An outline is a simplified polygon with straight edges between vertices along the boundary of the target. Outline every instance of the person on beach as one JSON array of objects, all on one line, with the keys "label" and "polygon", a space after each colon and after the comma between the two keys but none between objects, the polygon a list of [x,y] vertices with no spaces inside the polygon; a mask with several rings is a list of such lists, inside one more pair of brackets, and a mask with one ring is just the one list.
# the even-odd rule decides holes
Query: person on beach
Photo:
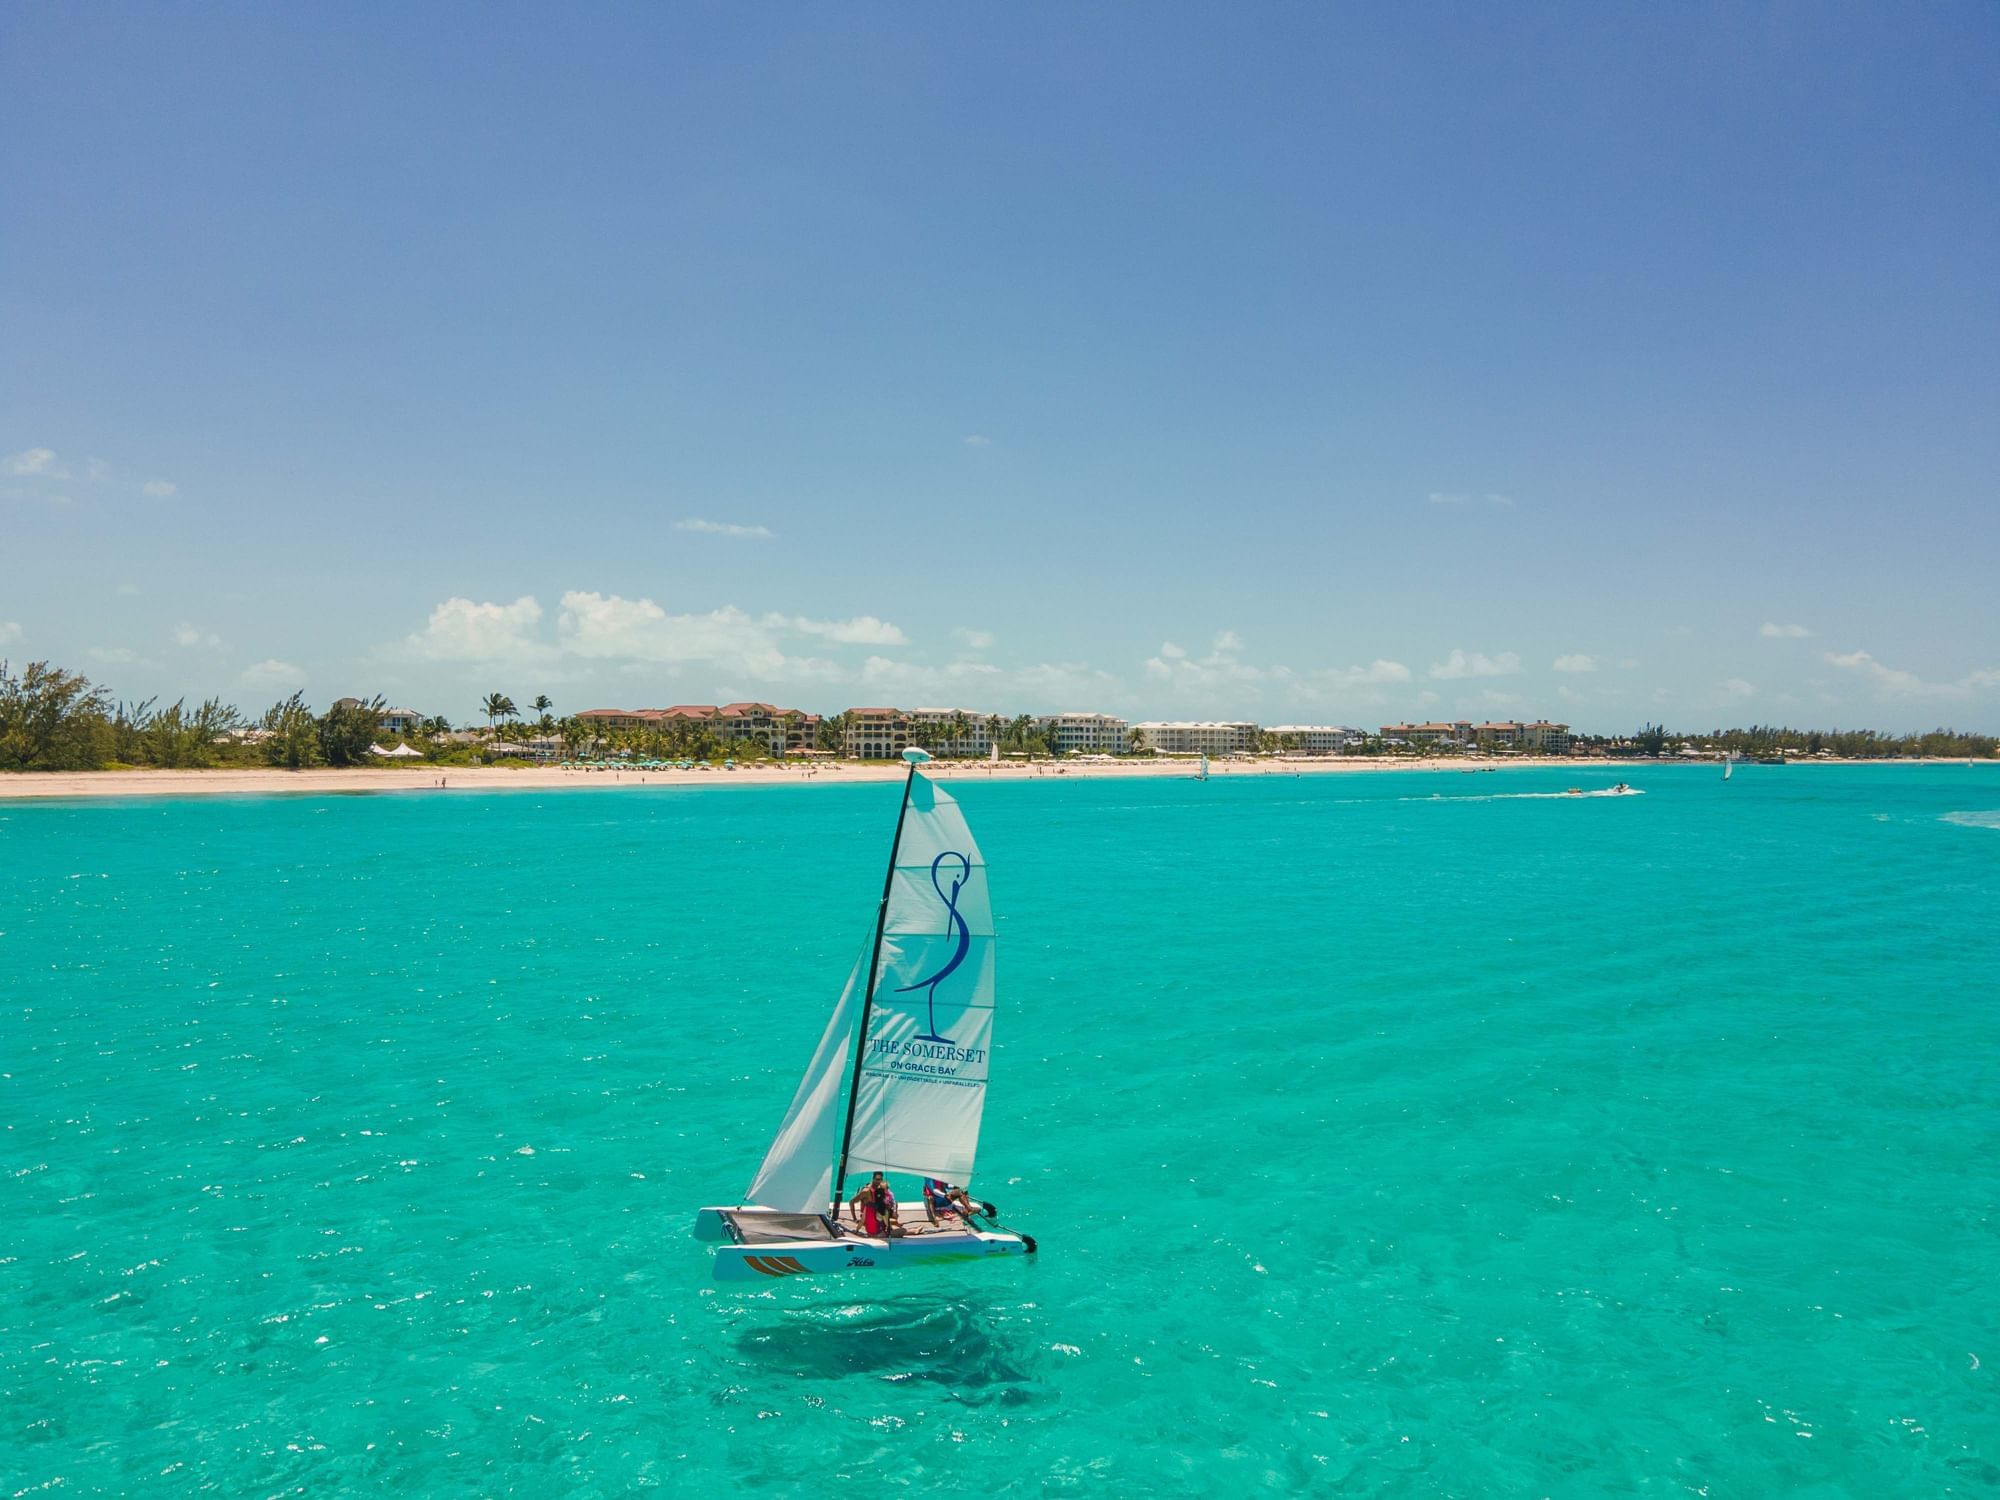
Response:
[{"label": "person on beach", "polygon": [[901,1230],[897,1215],[895,1198],[881,1171],[875,1171],[869,1182],[856,1192],[850,1203],[851,1211],[870,1237],[899,1234]]}]

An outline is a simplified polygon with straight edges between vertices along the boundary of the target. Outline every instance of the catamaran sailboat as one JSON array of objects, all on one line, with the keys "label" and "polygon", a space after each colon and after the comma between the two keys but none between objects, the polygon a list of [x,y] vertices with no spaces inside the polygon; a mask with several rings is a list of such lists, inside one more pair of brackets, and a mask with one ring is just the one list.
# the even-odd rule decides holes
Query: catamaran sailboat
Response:
[{"label": "catamaran sailboat", "polygon": [[1199,771],[1196,779],[1205,782],[1209,777],[1210,772],[1208,755],[1204,752],[1201,756],[1199,764]]},{"label": "catamaran sailboat", "polygon": [[[994,1000],[994,928],[984,861],[954,800],[917,771],[928,754],[911,748],[903,800],[871,942],[859,958],[774,1140],[741,1204],[699,1209],[694,1234],[717,1244],[714,1271],[717,1281],[759,1281],[810,1273],[889,1269],[1035,1253],[1034,1239],[999,1227],[991,1205],[945,1195],[945,1184],[968,1184],[973,1170],[989,1068]],[[879,1172],[897,1189],[920,1185],[898,1204],[895,1224],[859,1218],[845,1198],[850,1179]]]},{"label": "catamaran sailboat", "polygon": [[1735,759],[1733,753],[1727,753],[1725,757],[1723,774],[1722,778],[1725,782],[1732,778]]}]

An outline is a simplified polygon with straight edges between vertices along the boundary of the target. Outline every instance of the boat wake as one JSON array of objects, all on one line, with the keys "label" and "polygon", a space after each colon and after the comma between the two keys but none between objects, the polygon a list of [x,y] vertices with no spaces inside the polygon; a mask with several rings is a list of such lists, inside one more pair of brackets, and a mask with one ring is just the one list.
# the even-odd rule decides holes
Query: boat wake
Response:
[{"label": "boat wake", "polygon": [[1967,826],[2000,829],[2000,810],[1979,810],[1954,812],[1943,815],[1942,821]]},{"label": "boat wake", "polygon": [[1589,798],[1623,797],[1643,795],[1643,789],[1626,787],[1588,790],[1569,790],[1558,792],[1525,792],[1460,795],[1434,792],[1423,796],[1405,796],[1394,800],[1405,802],[1488,802],[1502,800],[1575,800]]}]

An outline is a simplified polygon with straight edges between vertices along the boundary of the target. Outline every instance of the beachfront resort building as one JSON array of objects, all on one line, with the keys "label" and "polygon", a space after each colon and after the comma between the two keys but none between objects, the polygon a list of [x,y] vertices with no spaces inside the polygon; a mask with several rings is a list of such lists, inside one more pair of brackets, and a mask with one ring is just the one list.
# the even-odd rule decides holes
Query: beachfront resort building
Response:
[{"label": "beachfront resort building", "polygon": [[1283,725],[1270,727],[1265,733],[1277,736],[1282,749],[1317,755],[1338,753],[1365,744],[1365,737],[1359,729],[1343,726],[1317,725]]},{"label": "beachfront resort building", "polygon": [[1071,712],[1040,716],[1036,722],[1051,750],[1057,753],[1125,754],[1130,750],[1129,727],[1125,720],[1107,714]]},{"label": "beachfront resort building", "polygon": [[1380,733],[1382,738],[1421,748],[1462,748],[1474,743],[1474,725],[1469,721],[1382,725]]},{"label": "beachfront resort building", "polygon": [[1550,755],[1565,755],[1569,753],[1572,741],[1568,725],[1541,721],[1532,723],[1505,721],[1482,723],[1473,727],[1476,741],[1481,747]]},{"label": "beachfront resort building", "polygon": [[702,726],[723,746],[745,741],[756,743],[774,757],[803,751],[814,746],[821,716],[765,703],[741,702],[724,705],[676,705],[666,708],[640,709],[599,708],[581,712],[575,717],[600,729],[624,731],[655,729],[663,732]]},{"label": "beachfront resort building", "polygon": [[1259,728],[1252,722],[1176,721],[1155,721],[1135,724],[1131,728],[1142,748],[1158,753],[1175,754],[1229,754],[1254,749]]},{"label": "beachfront resort building", "polygon": [[843,738],[843,753],[850,758],[869,759],[888,759],[898,757],[911,743],[909,719],[907,715],[892,707],[855,707],[845,711],[846,726]]},{"label": "beachfront resort building", "polygon": [[908,741],[934,754],[946,756],[985,756],[994,742],[995,725],[1005,724],[1000,716],[969,709],[935,708],[916,708],[906,711]]}]

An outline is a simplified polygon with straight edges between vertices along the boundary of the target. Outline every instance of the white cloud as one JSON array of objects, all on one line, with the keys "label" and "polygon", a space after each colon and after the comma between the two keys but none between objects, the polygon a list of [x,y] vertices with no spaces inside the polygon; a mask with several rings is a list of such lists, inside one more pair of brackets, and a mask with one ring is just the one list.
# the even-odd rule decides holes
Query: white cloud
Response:
[{"label": "white cloud", "polygon": [[153,498],[170,498],[178,494],[178,484],[167,480],[156,478],[145,482],[141,487],[143,495]]},{"label": "white cloud", "polygon": [[1553,664],[1554,671],[1569,673],[1589,673],[1599,670],[1599,662],[1597,658],[1588,654],[1574,653],[1558,657]]},{"label": "white cloud", "polygon": [[23,629],[18,622],[8,621],[0,621],[0,645],[10,644],[21,640],[24,634]]},{"label": "white cloud", "polygon": [[901,628],[872,616],[865,615],[842,621],[822,621],[771,614],[762,619],[769,628],[823,638],[840,644],[862,644],[882,646],[904,646],[909,642]]},{"label": "white cloud", "polygon": [[222,643],[219,636],[183,621],[174,628],[172,635],[175,644],[184,648],[191,648],[200,646],[219,647]]},{"label": "white cloud", "polygon": [[996,634],[991,631],[962,626],[954,629],[953,635],[970,649],[977,650],[985,650],[990,648],[996,643]]},{"label": "white cloud", "polygon": [[59,507],[70,505],[73,499],[69,494],[44,488],[24,486],[0,486],[0,497],[8,500]]},{"label": "white cloud", "polygon": [[1763,637],[1773,639],[1802,639],[1811,638],[1814,632],[1802,625],[1794,623],[1783,624],[1772,622],[1766,622],[1761,625],[1759,633]]},{"label": "white cloud", "polygon": [[1411,681],[1411,671],[1401,663],[1380,658],[1366,665],[1328,666],[1297,670],[1282,664],[1260,665],[1240,659],[1243,641],[1237,633],[1226,629],[1216,634],[1210,653],[1197,659],[1169,641],[1142,664],[1142,675],[1182,701],[1202,702],[1204,712],[1241,713],[1246,702],[1272,697],[1288,705],[1299,706],[1344,701],[1380,702],[1382,687]]},{"label": "white cloud", "polygon": [[1480,506],[1495,508],[1511,508],[1514,504],[1513,499],[1505,494],[1490,492],[1477,493],[1469,492],[1431,492],[1428,497],[1430,505],[1442,507],[1457,507]]},{"label": "white cloud", "polygon": [[990,447],[993,440],[986,436],[977,434],[968,434],[963,438],[963,442],[967,447],[981,448]]},{"label": "white cloud", "polygon": [[274,658],[269,658],[249,666],[238,677],[239,685],[251,689],[284,691],[302,686],[306,680],[306,673],[296,665]]},{"label": "white cloud", "polygon": [[8,473],[20,477],[68,478],[70,474],[58,463],[56,452],[46,448],[31,448],[9,456],[4,462]]},{"label": "white cloud", "polygon": [[546,632],[543,606],[531,595],[504,604],[453,597],[436,606],[422,631],[404,638],[399,654],[420,660],[500,663],[548,667],[562,661],[611,664],[632,671],[650,664],[713,666],[735,676],[757,681],[832,680],[844,671],[833,662],[794,652],[786,643],[808,638],[836,645],[903,646],[909,641],[899,626],[869,614],[833,621],[772,613],[757,617],[731,606],[704,613],[673,614],[653,600],[572,589],[561,596],[552,640]]},{"label": "white cloud", "polygon": [[1431,665],[1429,674],[1433,679],[1444,680],[1505,676],[1519,673],[1522,669],[1520,659],[1515,652],[1504,652],[1491,656],[1476,652],[1468,653],[1460,649],[1453,649],[1445,661]]},{"label": "white cloud", "polygon": [[1950,682],[1929,682],[1906,670],[1888,667],[1863,649],[1844,654],[1826,653],[1824,659],[1831,665],[1860,675],[1880,692],[1895,696],[1953,699],[1969,698],[1976,691],[2000,686],[2000,669],[1978,670]]},{"label": "white cloud", "polygon": [[554,650],[538,637],[537,627],[544,611],[534,596],[523,596],[510,604],[474,601],[461,597],[452,597],[434,608],[423,631],[405,638],[404,649],[420,659],[443,661],[537,662],[549,660]]},{"label": "white cloud", "polygon": [[1413,675],[1408,667],[1394,660],[1378,659],[1368,665],[1339,668],[1319,668],[1308,674],[1310,679],[1326,688],[1342,690],[1410,682]]},{"label": "white cloud", "polygon": [[1720,684],[1720,696],[1724,703],[1740,703],[1754,696],[1756,690],[1755,685],[1741,678],[1731,678]]},{"label": "white cloud", "polygon": [[126,646],[91,646],[84,652],[89,661],[99,667],[112,668],[136,667],[152,670],[161,666],[158,661],[133,648]]},{"label": "white cloud", "polygon": [[879,621],[814,622],[771,615],[758,619],[732,606],[701,614],[673,615],[650,599],[633,600],[586,591],[570,591],[563,595],[558,623],[558,648],[564,656],[674,664],[708,664],[759,681],[825,680],[840,675],[837,665],[818,658],[789,655],[779,639],[785,633],[817,634],[835,642],[868,641],[888,630],[900,642],[901,633]]},{"label": "white cloud", "polygon": [[1264,668],[1240,661],[1237,655],[1243,643],[1236,631],[1224,630],[1214,635],[1211,652],[1200,659],[1193,658],[1183,649],[1170,642],[1163,643],[1159,653],[1145,661],[1142,670],[1150,679],[1203,689],[1229,684],[1247,684],[1291,677],[1289,669],[1282,666]]},{"label": "white cloud", "polygon": [[886,698],[903,700],[907,706],[960,706],[982,712],[996,711],[1003,702],[1049,705],[1102,704],[1122,695],[1122,684],[1110,674],[1079,662],[1045,662],[1004,669],[988,663],[960,660],[937,666],[871,655],[863,665],[860,684]]},{"label": "white cloud", "polygon": [[689,518],[673,522],[674,529],[685,532],[748,539],[772,539],[775,534],[767,527],[760,524],[744,524],[721,522],[698,518]]}]

